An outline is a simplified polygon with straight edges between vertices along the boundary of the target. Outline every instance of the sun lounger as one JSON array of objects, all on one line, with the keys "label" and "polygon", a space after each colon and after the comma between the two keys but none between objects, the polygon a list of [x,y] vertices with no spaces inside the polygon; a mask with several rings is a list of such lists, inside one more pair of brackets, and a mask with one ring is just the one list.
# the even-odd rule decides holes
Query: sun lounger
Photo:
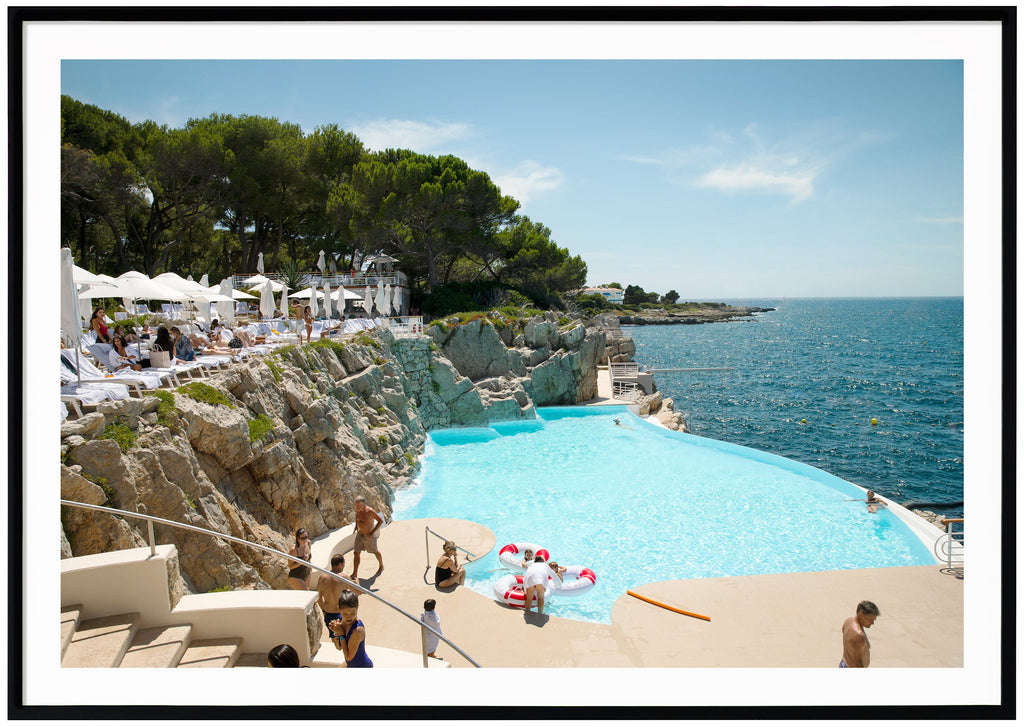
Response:
[{"label": "sun lounger", "polygon": [[72,349],[61,349],[62,367],[77,379],[79,372],[83,382],[108,382],[112,380],[135,388],[141,397],[141,389],[155,389],[163,385],[179,385],[172,372],[167,373],[160,369],[145,369],[141,371],[126,369],[113,373],[102,370],[94,363],[89,356],[80,356],[77,361]]}]

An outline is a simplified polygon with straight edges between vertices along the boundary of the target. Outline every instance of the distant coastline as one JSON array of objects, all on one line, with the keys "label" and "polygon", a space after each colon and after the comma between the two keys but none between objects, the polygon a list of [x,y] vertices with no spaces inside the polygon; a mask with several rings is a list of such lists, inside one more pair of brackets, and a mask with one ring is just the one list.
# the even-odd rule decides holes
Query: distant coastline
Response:
[{"label": "distant coastline", "polygon": [[750,306],[741,306],[713,305],[682,311],[649,310],[637,315],[617,315],[620,325],[662,325],[685,324],[698,324],[729,321],[751,317],[756,313],[774,311],[776,308],[769,308]]}]

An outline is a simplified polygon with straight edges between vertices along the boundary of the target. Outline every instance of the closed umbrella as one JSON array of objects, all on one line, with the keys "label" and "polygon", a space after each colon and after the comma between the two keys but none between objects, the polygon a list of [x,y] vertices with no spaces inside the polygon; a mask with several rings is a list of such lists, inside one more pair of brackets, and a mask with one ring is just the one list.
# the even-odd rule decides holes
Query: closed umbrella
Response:
[{"label": "closed umbrella", "polygon": [[365,298],[363,302],[363,306],[368,316],[371,314],[373,303],[371,296],[369,285],[365,291]]},{"label": "closed umbrella", "polygon": [[229,277],[222,280],[220,284],[220,294],[230,299],[232,302],[217,302],[216,307],[220,320],[224,322],[229,322],[233,324],[235,307],[233,293],[241,291],[234,291],[232,287],[231,278]]},{"label": "closed umbrella", "polygon": [[401,287],[396,285],[393,290],[393,308],[397,317],[402,315],[401,291]]},{"label": "closed umbrella", "polygon": [[258,256],[257,268],[257,272],[262,275],[265,272],[264,267],[264,256],[261,251]]},{"label": "closed umbrella", "polygon": [[319,314],[319,308],[317,300],[322,294],[314,288],[311,288],[311,293],[309,297],[309,303],[311,310],[311,314],[314,319],[318,318]]},{"label": "closed umbrella", "polygon": [[76,368],[78,372],[78,382],[81,386],[80,366],[77,366],[80,347],[80,341],[82,332],[78,293],[74,277],[74,265],[71,250],[64,247],[61,251],[61,330],[67,342],[74,346],[76,353]]},{"label": "closed umbrella", "polygon": [[385,297],[382,279],[378,279],[377,292],[374,301],[379,314],[384,314]]},{"label": "closed umbrella", "polygon": [[200,279],[199,283],[204,287],[210,287],[210,286],[208,278],[208,274],[203,274],[203,275]]},{"label": "closed umbrella", "polygon": [[333,317],[332,308],[331,292],[329,283],[325,282],[324,289],[325,294],[324,301],[324,316],[329,319]]},{"label": "closed umbrella", "polygon": [[321,276],[323,276],[326,268],[325,255],[324,251],[320,249],[318,259],[317,266],[321,273]]},{"label": "closed umbrella", "polygon": [[391,285],[387,283],[384,288],[383,305],[382,311],[385,316],[390,316],[391,312],[391,304],[392,300]]},{"label": "closed umbrella", "polygon": [[269,280],[264,284],[260,300],[259,309],[262,316],[266,318],[270,318],[273,316],[274,308],[274,303],[272,287]]},{"label": "closed umbrella", "polygon": [[281,293],[280,304],[279,309],[282,313],[282,314],[286,319],[288,316],[288,288],[287,284],[284,284]]}]

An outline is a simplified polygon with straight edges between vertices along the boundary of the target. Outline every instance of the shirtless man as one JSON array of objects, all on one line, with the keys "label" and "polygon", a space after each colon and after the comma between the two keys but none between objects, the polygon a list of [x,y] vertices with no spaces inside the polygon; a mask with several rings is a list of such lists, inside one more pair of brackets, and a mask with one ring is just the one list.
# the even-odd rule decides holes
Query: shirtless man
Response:
[{"label": "shirtless man", "polygon": [[[321,575],[317,583],[318,603],[324,615],[324,622],[330,634],[330,622],[341,619],[338,603],[338,599],[344,591],[349,590],[348,586],[332,578]],[[345,558],[340,554],[334,554],[330,560],[331,572],[340,576],[344,576]]]},{"label": "shirtless man", "polygon": [[382,557],[377,548],[377,540],[378,532],[384,521],[382,517],[372,509],[367,506],[363,496],[356,496],[355,501],[355,508],[356,512],[354,529],[355,537],[353,561],[353,571],[349,579],[357,583],[357,575],[359,567],[361,550],[365,550],[375,555],[379,563],[379,567],[374,577],[383,571],[383,562]]},{"label": "shirtless man", "polygon": [[870,628],[880,614],[877,606],[872,601],[863,601],[858,604],[855,616],[847,619],[842,626],[843,644],[843,656],[839,664],[839,668],[868,668],[870,659],[870,644],[864,629]]}]

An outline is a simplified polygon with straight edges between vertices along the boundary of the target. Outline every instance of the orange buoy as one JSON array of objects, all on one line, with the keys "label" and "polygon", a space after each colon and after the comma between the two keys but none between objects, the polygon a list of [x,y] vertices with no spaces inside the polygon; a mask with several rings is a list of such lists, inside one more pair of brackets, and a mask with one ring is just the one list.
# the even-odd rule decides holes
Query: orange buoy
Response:
[{"label": "orange buoy", "polygon": [[640,595],[627,589],[627,594],[637,598],[641,600],[674,612],[700,619],[710,622],[711,617],[683,610],[654,600]]}]

